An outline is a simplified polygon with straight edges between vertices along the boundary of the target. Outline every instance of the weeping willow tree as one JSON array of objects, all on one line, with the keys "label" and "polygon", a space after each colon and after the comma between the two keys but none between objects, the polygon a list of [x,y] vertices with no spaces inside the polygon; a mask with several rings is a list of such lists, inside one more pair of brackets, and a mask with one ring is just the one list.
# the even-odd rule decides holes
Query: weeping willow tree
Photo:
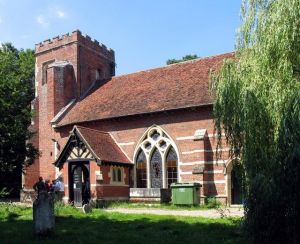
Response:
[{"label": "weeping willow tree", "polygon": [[257,242],[277,242],[300,243],[300,221],[300,78],[300,0],[244,0],[242,4],[242,23],[238,35],[236,53],[233,59],[225,60],[221,69],[213,77],[213,88],[216,98],[214,108],[215,124],[221,146],[221,134],[224,133],[229,144],[232,157],[240,158],[245,174],[246,189],[245,210],[245,223],[246,229]]}]

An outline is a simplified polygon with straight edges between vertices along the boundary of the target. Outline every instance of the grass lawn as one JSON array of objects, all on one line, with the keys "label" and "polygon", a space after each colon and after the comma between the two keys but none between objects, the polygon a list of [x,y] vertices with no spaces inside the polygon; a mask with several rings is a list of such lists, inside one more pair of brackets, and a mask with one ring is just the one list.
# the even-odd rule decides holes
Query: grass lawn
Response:
[{"label": "grass lawn", "polygon": [[239,231],[240,219],[236,218],[215,219],[211,219],[196,217],[179,217],[148,215],[140,215],[113,213],[107,213],[100,209],[93,209],[93,212],[87,215],[81,212],[81,209],[76,209],[70,206],[55,208],[56,220],[55,233],[51,236],[46,238],[36,237],[33,234],[32,209],[27,207],[23,207],[6,204],[0,204],[0,243],[67,243],[65,244],[74,243],[145,243],[185,243],[247,243],[243,238]]}]

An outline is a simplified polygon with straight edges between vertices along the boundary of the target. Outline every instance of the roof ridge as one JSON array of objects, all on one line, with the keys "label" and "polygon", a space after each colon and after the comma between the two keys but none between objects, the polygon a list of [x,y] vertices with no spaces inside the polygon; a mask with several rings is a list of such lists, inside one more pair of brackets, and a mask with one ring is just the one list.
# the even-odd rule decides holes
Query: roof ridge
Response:
[{"label": "roof ridge", "polygon": [[110,133],[105,131],[102,131],[90,128],[78,125],[74,125],[78,128],[81,128],[89,130],[95,131],[99,133],[108,134],[110,135]]},{"label": "roof ridge", "polygon": [[112,77],[111,80],[117,78],[125,76],[133,75],[139,73],[147,72],[155,70],[163,69],[172,67],[177,66],[183,65],[189,63],[191,63],[207,59],[214,58],[224,55],[233,54],[235,53],[235,51],[231,51],[231,52],[222,53],[220,54],[216,54],[211,56],[207,56],[201,57],[195,59],[183,61],[178,63],[171,64],[153,68],[142,70],[137,71],[132,73],[123,74]]}]

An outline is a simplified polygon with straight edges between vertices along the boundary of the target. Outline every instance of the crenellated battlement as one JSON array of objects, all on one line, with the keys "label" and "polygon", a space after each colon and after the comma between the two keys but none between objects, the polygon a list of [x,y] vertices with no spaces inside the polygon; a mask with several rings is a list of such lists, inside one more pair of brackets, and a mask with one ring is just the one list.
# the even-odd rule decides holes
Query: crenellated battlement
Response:
[{"label": "crenellated battlement", "polygon": [[53,37],[52,39],[48,39],[35,45],[35,51],[36,55],[46,52],[53,49],[56,49],[62,46],[70,45],[74,43],[78,43],[77,44],[93,50],[100,53],[105,56],[109,59],[114,60],[114,51],[111,49],[106,47],[104,44],[100,43],[96,40],[87,35],[82,35],[81,31],[77,30],[76,30],[71,33],[67,33],[60,36]]}]

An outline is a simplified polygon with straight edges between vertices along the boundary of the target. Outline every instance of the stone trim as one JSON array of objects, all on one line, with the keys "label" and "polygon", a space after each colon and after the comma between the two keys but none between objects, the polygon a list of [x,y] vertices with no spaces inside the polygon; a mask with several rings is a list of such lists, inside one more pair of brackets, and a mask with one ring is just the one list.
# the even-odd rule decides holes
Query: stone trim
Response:
[{"label": "stone trim", "polygon": [[182,152],[182,154],[191,154],[195,153],[210,152],[214,152],[214,153],[219,151],[220,153],[220,151],[223,152],[229,152],[230,150],[230,148],[223,148],[221,149],[214,149],[210,150],[204,149],[195,150]]},{"label": "stone trim", "polygon": [[136,143],[134,142],[124,142],[122,143],[116,143],[120,146],[124,146],[133,145]]},{"label": "stone trim", "polygon": [[215,160],[211,161],[199,161],[185,162],[181,162],[181,164],[179,165],[183,166],[198,165],[202,165],[209,164],[207,165],[216,164],[221,164],[225,165],[226,161],[227,160]]}]

